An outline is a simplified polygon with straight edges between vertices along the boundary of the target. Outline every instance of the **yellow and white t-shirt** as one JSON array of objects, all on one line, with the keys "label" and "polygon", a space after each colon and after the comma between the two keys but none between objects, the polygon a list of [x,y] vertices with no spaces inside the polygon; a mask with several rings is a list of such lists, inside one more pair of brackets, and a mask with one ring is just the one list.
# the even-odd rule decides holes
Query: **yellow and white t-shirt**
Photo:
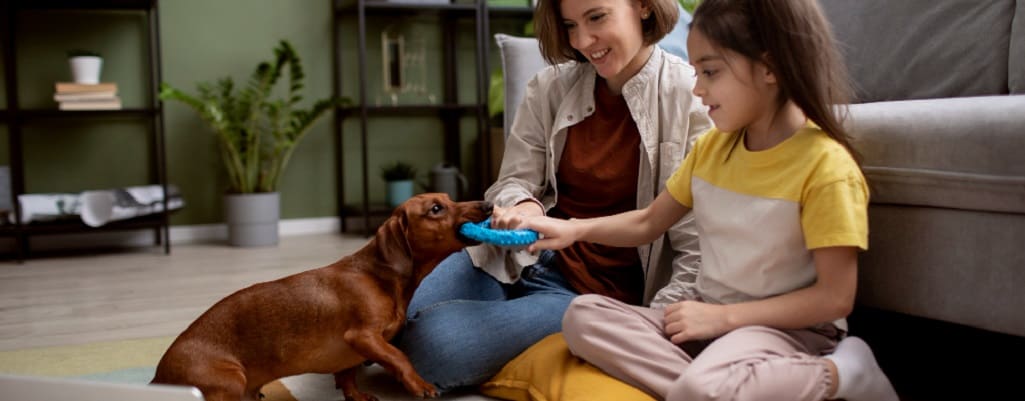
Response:
[{"label": "yellow and white t-shirt", "polygon": [[788,139],[769,149],[756,152],[748,151],[736,133],[726,133],[713,129],[700,138],[681,166],[667,182],[667,191],[680,203],[693,209],[698,230],[702,260],[696,290],[706,302],[728,304],[771,297],[811,285],[816,277],[811,250],[822,247],[851,246],[868,249],[867,205],[869,194],[865,180],[853,158],[841,145],[812,123],[808,123]]}]

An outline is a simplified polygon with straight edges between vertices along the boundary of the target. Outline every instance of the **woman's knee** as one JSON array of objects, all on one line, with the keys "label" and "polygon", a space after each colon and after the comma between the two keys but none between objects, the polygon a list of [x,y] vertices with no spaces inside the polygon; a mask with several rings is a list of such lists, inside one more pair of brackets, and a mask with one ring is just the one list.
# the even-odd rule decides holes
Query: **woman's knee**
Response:
[{"label": "woman's knee", "polygon": [[475,267],[465,250],[452,254],[441,262],[434,270],[424,278],[414,293],[407,310],[407,314],[411,317],[421,310],[446,301],[466,299],[473,300],[490,300],[503,298],[504,294],[500,284],[486,273]]},{"label": "woman's knee", "polygon": [[[398,345],[424,379],[433,384],[442,392],[464,386],[478,385],[499,372],[502,366],[523,350],[511,344],[522,339],[522,333],[503,332],[480,322],[481,316],[466,311],[459,302],[428,309],[407,323]],[[503,336],[513,336],[512,340],[504,341]]]},{"label": "woman's knee", "polygon": [[471,344],[467,344],[472,338],[456,337],[460,334],[452,330],[456,327],[460,327],[461,323],[439,318],[427,313],[408,321],[398,338],[395,344],[408,358],[416,370],[426,380],[438,386],[448,387],[454,379],[473,372],[465,372],[463,367],[472,366],[474,355],[467,350],[476,348]]}]

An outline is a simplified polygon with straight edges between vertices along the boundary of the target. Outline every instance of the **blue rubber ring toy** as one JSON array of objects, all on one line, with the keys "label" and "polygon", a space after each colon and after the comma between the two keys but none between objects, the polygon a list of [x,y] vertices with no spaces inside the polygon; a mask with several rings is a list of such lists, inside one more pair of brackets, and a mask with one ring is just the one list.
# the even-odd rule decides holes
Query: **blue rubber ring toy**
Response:
[{"label": "blue rubber ring toy", "polygon": [[527,229],[511,230],[491,229],[491,218],[478,223],[466,223],[461,226],[459,232],[468,238],[478,241],[505,247],[524,246],[529,245],[538,240],[539,236],[536,231]]}]

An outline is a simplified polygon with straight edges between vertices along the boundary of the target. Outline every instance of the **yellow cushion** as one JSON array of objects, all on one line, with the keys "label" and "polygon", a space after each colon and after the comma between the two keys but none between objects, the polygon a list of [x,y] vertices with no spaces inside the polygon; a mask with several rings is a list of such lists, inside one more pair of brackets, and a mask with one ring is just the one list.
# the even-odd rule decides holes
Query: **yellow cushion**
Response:
[{"label": "yellow cushion", "polygon": [[638,389],[606,374],[594,366],[571,354],[561,333],[548,336],[526,350],[504,366],[499,373],[481,386],[480,391],[487,396],[508,400],[523,401],[597,401],[603,400],[618,401],[628,400],[635,401],[656,401],[652,397]]}]

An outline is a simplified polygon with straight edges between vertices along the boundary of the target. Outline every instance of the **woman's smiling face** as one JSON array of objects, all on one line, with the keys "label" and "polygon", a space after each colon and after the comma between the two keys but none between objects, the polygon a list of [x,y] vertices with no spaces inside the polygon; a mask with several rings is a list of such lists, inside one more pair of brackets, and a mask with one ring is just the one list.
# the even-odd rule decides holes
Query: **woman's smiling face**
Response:
[{"label": "woman's smiling face", "polygon": [[636,74],[642,68],[651,52],[652,45],[644,45],[641,21],[651,12],[638,0],[561,0],[559,7],[571,46],[585,56],[594,67],[599,75],[607,80],[611,88],[618,93],[624,83]]}]

